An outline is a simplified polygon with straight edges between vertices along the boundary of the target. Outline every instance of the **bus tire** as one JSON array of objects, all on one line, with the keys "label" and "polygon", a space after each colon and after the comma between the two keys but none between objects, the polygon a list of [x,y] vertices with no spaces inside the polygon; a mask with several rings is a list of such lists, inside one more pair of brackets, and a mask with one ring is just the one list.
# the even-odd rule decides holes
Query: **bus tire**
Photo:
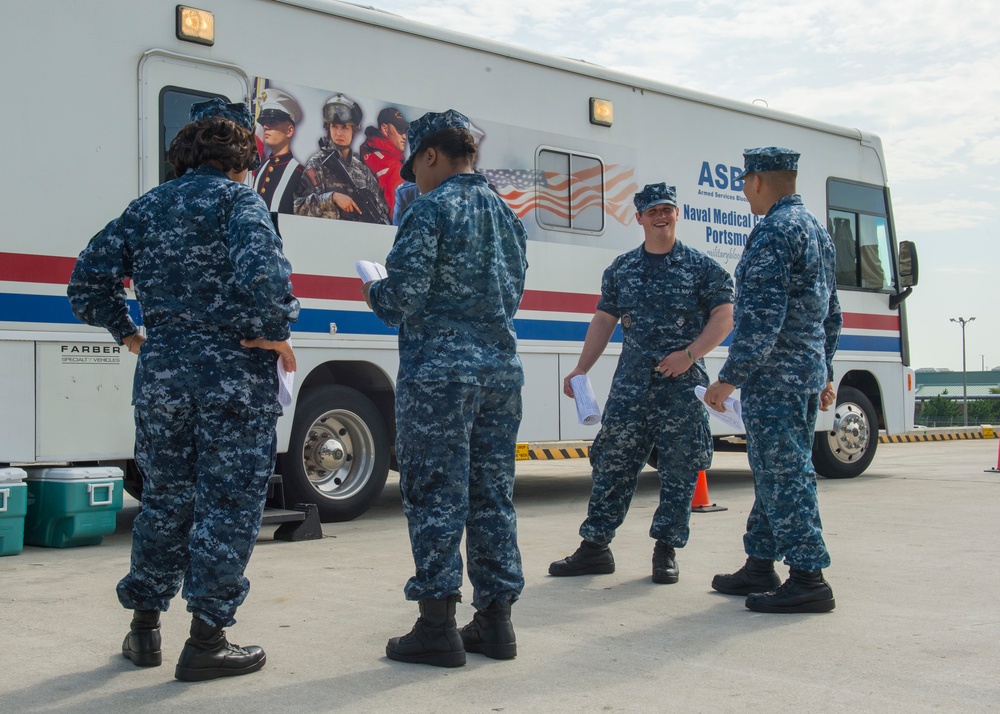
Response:
[{"label": "bus tire", "polygon": [[312,503],[317,505],[321,522],[337,522],[351,520],[363,514],[380,494],[386,481],[390,459],[390,449],[388,432],[381,414],[372,402],[361,392],[347,387],[326,385],[315,388],[300,396],[295,413],[288,451],[280,456],[280,469],[286,504]]},{"label": "bus tire", "polygon": [[815,432],[812,457],[816,473],[827,478],[839,479],[856,477],[865,471],[875,456],[878,443],[878,419],[874,406],[865,394],[856,388],[844,386],[839,391],[832,430]]}]

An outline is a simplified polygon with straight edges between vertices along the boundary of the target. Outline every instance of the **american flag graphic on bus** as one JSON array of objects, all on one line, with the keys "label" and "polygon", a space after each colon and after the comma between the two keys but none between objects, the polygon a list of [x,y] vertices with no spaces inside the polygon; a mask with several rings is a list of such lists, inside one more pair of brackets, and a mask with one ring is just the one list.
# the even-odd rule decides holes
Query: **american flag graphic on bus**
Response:
[{"label": "american flag graphic on bus", "polygon": [[[603,207],[605,213],[623,225],[629,225],[634,219],[633,195],[638,189],[634,179],[634,167],[620,164],[609,164],[602,166],[598,164],[576,171],[571,174],[530,169],[484,169],[480,170],[517,215],[522,218],[533,210],[543,211],[547,218],[577,221],[587,210]],[[602,167],[604,180],[603,192],[601,184]]]}]

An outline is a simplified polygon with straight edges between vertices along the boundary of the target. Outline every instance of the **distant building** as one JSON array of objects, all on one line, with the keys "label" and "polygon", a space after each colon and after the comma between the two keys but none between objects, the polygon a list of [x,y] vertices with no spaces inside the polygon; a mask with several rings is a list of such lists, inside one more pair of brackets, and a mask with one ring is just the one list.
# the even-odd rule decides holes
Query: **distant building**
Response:
[{"label": "distant building", "polygon": [[[959,371],[951,371],[934,368],[922,368],[915,371],[915,397],[918,402],[939,396],[949,399],[963,399],[963,373]],[[1000,389],[1000,368],[987,371],[966,371],[967,394],[969,399],[1000,399],[1000,394],[991,393],[990,389]]]}]

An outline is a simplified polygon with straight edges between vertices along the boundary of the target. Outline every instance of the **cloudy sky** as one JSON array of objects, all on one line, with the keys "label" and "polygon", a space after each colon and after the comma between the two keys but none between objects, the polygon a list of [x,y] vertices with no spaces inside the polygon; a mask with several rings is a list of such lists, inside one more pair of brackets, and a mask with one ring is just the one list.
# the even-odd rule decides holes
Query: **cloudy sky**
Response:
[{"label": "cloudy sky", "polygon": [[913,366],[961,369],[961,328],[948,318],[977,317],[966,329],[967,369],[1000,367],[1000,55],[1000,16],[993,2],[925,0],[834,0],[737,2],[730,0],[527,0],[363,0],[379,8],[415,20],[556,55],[583,60],[676,85],[747,102],[764,99],[769,107],[879,134],[885,149],[898,238],[917,242],[921,281],[908,301]]}]

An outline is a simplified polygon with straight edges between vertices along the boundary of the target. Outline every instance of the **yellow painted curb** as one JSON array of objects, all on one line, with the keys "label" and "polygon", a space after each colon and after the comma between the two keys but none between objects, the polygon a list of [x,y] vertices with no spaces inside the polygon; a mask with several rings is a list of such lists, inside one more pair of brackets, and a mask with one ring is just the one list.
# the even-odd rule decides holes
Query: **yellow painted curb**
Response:
[{"label": "yellow painted curb", "polygon": [[556,448],[534,449],[529,448],[528,444],[517,444],[516,458],[518,461],[531,460],[558,460],[576,458],[589,458],[589,448]]},{"label": "yellow painted curb", "polygon": [[985,436],[983,431],[970,431],[968,432],[946,433],[934,433],[924,434],[912,433],[900,435],[881,435],[879,438],[879,443],[904,443],[927,442],[959,440],[969,440],[989,438],[996,438],[996,434],[992,432]]},{"label": "yellow painted curb", "polygon": [[[928,433],[912,433],[897,435],[880,435],[878,443],[907,443],[986,439],[998,438],[1000,434],[996,429],[984,427],[980,430],[949,433],[937,433],[932,430]],[[518,443],[516,451],[516,461],[543,460],[559,460],[589,457],[589,447],[547,448],[531,448],[530,443]]]}]

